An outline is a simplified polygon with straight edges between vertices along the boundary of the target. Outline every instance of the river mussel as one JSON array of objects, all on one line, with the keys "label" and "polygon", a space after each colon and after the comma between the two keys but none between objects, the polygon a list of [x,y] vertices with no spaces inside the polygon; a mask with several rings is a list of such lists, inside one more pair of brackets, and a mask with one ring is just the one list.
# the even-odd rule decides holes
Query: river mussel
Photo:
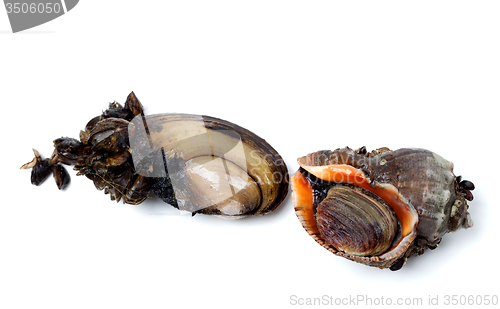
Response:
[{"label": "river mussel", "polygon": [[123,106],[115,102],[109,104],[109,108],[100,115],[90,120],[80,134],[79,139],[64,137],[54,140],[54,150],[50,159],[42,159],[36,149],[34,160],[21,167],[27,169],[32,168],[32,183],[39,186],[52,172],[60,189],[69,184],[69,175],[62,165],[73,165],[78,175],[84,175],[93,182],[96,188],[110,195],[111,199],[133,205],[140,204],[149,197],[159,198],[177,208],[196,214],[216,215],[226,218],[238,218],[269,213],[281,203],[287,194],[289,181],[286,165],[280,155],[263,139],[251,132],[233,123],[213,117],[187,114],[170,114],[144,115],[143,106],[132,91]]},{"label": "river mussel", "polygon": [[410,256],[423,254],[426,249],[436,249],[444,234],[463,228],[469,228],[473,224],[469,214],[467,202],[473,199],[472,191],[474,187],[473,183],[453,174],[453,164],[433,152],[422,149],[401,149],[394,151],[384,147],[367,153],[365,146],[356,150],[345,148],[332,151],[318,151],[297,159],[300,167],[291,179],[292,197],[296,214],[306,231],[321,245],[335,254],[360,263],[381,268],[400,269]]}]

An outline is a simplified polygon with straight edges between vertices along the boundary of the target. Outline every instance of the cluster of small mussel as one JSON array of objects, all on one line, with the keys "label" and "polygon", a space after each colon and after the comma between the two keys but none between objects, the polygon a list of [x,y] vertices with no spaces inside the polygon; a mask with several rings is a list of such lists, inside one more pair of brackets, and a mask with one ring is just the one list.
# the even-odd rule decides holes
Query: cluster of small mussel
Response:
[{"label": "cluster of small mussel", "polygon": [[[282,158],[266,141],[249,131],[230,122],[207,116],[180,114],[162,114],[145,116],[141,103],[132,92],[123,106],[114,102],[100,115],[92,119],[80,133],[80,140],[65,137],[54,140],[54,151],[50,159],[43,159],[35,149],[35,159],[21,168],[32,168],[31,182],[39,186],[52,172],[59,188],[63,189],[69,182],[69,175],[62,165],[74,165],[75,170],[93,181],[96,188],[110,195],[111,199],[130,204],[139,204],[149,197],[157,197],[177,208],[196,214],[200,213],[229,218],[238,218],[269,213],[283,201],[288,191],[289,180],[286,166]],[[473,199],[473,183],[453,174],[453,164],[434,153],[423,149],[401,149],[394,151],[382,148],[369,152],[363,147],[356,150],[348,148],[311,153],[298,159],[300,168],[291,178],[292,199],[296,214],[306,231],[321,245],[335,254],[360,263],[381,268],[400,269],[410,256],[423,254],[426,249],[436,249],[445,233],[472,226],[467,203]]]},{"label": "cluster of small mussel", "polygon": [[32,184],[39,185],[54,171],[54,176],[62,167],[64,183],[69,183],[69,176],[61,164],[74,165],[74,170],[92,180],[96,188],[110,195],[111,199],[129,204],[140,204],[149,197],[157,197],[177,208],[196,214],[207,214],[230,218],[237,218],[268,213],[276,208],[288,193],[288,172],[282,158],[266,141],[249,131],[230,122],[212,117],[186,114],[161,114],[144,116],[142,105],[133,92],[128,96],[124,105],[114,102],[102,114],[91,119],[80,133],[80,140],[64,137],[55,140],[53,153],[50,159],[42,159],[36,150],[34,160],[21,168],[32,168]]}]

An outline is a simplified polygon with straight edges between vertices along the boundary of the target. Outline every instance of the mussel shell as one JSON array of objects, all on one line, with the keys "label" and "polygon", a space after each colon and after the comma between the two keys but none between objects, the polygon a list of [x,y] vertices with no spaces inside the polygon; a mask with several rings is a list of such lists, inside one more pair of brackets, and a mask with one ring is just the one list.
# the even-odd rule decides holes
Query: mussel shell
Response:
[{"label": "mussel shell", "polygon": [[98,122],[89,134],[88,143],[92,145],[92,150],[102,153],[113,154],[119,152],[128,150],[128,130],[129,122],[123,119],[113,118],[107,118]]},{"label": "mussel shell", "polygon": [[58,163],[62,163],[68,165],[75,165],[80,154],[83,150],[83,146],[81,142],[75,139],[66,137],[62,137],[57,139],[53,141],[55,149],[49,161],[50,164],[54,165]]},{"label": "mussel shell", "polygon": [[389,250],[393,243],[397,235],[398,223],[395,213],[386,202],[373,193],[363,188],[350,185],[336,185],[329,189],[327,197],[318,205],[316,215],[317,225],[321,235],[327,243],[334,246],[337,250],[342,251],[348,254],[362,256],[373,256],[380,255]]},{"label": "mussel shell", "polygon": [[58,164],[54,166],[53,171],[53,175],[56,182],[56,184],[59,190],[61,190],[65,188],[70,182],[70,178],[69,174],[65,168],[60,164]]},{"label": "mussel shell", "polygon": [[45,158],[46,159],[41,159],[37,161],[36,165],[32,168],[31,177],[31,183],[37,186],[41,185],[45,180],[49,177],[53,170],[53,166],[49,163],[49,159]]},{"label": "mussel shell", "polygon": [[287,168],[281,156],[264,140],[246,129],[227,121],[211,117],[185,114],[164,114],[145,116],[142,105],[132,91],[123,106],[116,102],[110,103],[109,108],[100,115],[91,119],[80,133],[80,141],[66,137],[54,140],[55,150],[50,160],[42,160],[37,151],[33,160],[23,165],[21,169],[32,169],[32,182],[37,185],[43,182],[53,170],[59,189],[64,188],[69,181],[69,176],[61,164],[73,165],[78,175],[84,175],[93,182],[96,188],[110,195],[111,199],[134,205],[140,204],[149,197],[157,197],[177,208],[192,212],[235,218],[267,213],[275,209],[284,199],[287,194],[289,181]]},{"label": "mussel shell", "polygon": [[[264,214],[273,210],[284,200],[288,190],[288,174],[286,166],[280,155],[263,139],[251,132],[231,122],[207,116],[184,114],[158,114],[143,117],[139,116],[133,119],[129,128],[129,140],[134,165],[141,165],[143,160],[154,157],[151,153],[158,153],[156,161],[163,160],[165,169],[154,169],[154,175],[148,172],[147,177],[162,177],[169,176],[179,208],[195,213],[201,213],[237,218],[255,214]],[[152,162],[152,166],[158,163]]]}]

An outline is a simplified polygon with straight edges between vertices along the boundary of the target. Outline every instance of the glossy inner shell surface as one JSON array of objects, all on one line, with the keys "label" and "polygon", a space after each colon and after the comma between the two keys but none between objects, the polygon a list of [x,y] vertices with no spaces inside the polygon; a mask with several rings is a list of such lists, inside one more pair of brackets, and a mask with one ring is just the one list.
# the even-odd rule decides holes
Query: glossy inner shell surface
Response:
[{"label": "glossy inner shell surface", "polygon": [[[310,156],[306,156],[299,159],[298,161],[301,167],[292,178],[292,191],[295,208],[296,213],[305,229],[316,241],[333,253],[343,256],[354,261],[376,267],[385,268],[389,267],[397,261],[407,250],[416,236],[416,230],[418,223],[418,216],[415,210],[398,191],[393,185],[374,182],[366,177],[363,171],[346,164],[316,165]],[[361,187],[375,194],[385,201],[394,211],[400,224],[401,232],[401,236],[400,240],[396,242],[392,248],[380,255],[370,256],[356,256],[341,251],[326,242],[318,229],[316,218],[316,211],[317,203],[313,199],[318,193],[313,190],[313,185],[307,177],[308,174],[312,175],[318,180],[334,183],[343,183],[350,184]]]},{"label": "glossy inner shell surface", "polygon": [[[186,114],[158,114],[135,119],[131,123],[136,127],[131,130],[131,142],[132,156],[141,159],[141,144],[149,144],[147,148],[161,150],[167,164],[170,177],[174,186],[176,198],[180,208],[191,212],[218,215],[226,217],[239,217],[254,214],[263,214],[271,211],[277,207],[287,194],[288,182],[286,165],[280,156],[266,141],[249,131],[232,123],[212,117]],[[149,136],[140,137],[141,127],[146,123]]]}]

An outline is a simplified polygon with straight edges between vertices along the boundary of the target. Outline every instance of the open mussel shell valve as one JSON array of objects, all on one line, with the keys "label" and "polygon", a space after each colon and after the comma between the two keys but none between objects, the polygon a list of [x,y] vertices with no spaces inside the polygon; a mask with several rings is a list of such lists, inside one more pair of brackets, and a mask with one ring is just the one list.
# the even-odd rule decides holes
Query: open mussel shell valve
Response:
[{"label": "open mussel shell valve", "polygon": [[410,256],[423,254],[426,249],[435,249],[445,233],[472,226],[467,203],[473,199],[472,191],[474,187],[473,183],[453,174],[453,164],[433,152],[422,149],[401,149],[392,151],[385,147],[369,152],[363,147],[356,150],[345,148],[332,151],[318,151],[297,159],[300,167],[291,179],[292,197],[296,214],[306,231],[321,245],[335,254],[366,265],[395,270],[399,270]]},{"label": "open mussel shell valve", "polygon": [[283,159],[266,141],[253,133],[231,122],[207,116],[184,114],[170,114],[144,115],[143,107],[132,91],[123,106],[115,102],[109,104],[109,108],[100,115],[91,119],[80,133],[79,139],[64,137],[54,140],[54,151],[50,158],[45,159],[35,150],[35,158],[21,168],[32,169],[32,183],[39,186],[52,172],[61,190],[69,183],[69,175],[61,165],[74,165],[74,170],[92,180],[97,189],[102,190],[114,200],[130,204],[140,204],[149,197],[159,198],[177,208],[196,214],[216,215],[226,218],[238,218],[269,213],[281,203],[287,194],[289,181],[287,169]]}]

